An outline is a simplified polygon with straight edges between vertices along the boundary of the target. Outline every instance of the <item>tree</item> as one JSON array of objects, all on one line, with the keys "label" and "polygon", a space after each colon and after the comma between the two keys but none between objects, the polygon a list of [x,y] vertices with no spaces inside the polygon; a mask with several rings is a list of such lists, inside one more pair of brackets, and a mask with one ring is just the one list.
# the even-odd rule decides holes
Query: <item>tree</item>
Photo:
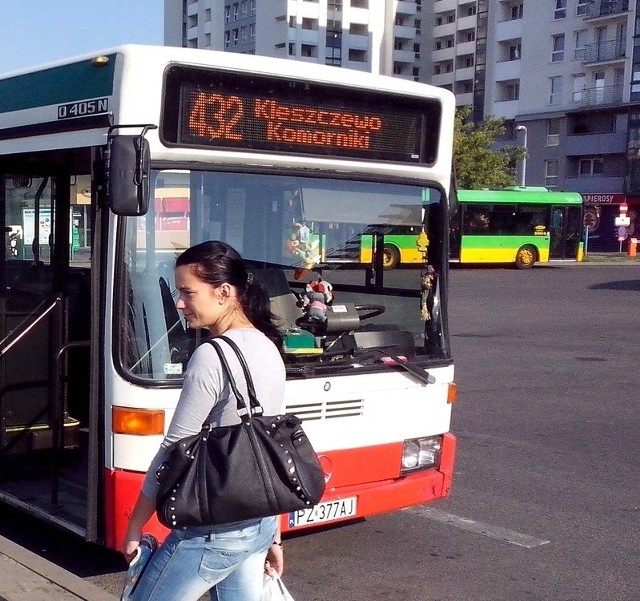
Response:
[{"label": "tree", "polygon": [[482,124],[475,124],[469,120],[471,108],[465,106],[458,109],[455,117],[454,140],[453,148],[457,183],[457,187],[461,189],[474,189],[507,187],[516,185],[515,161],[523,159],[526,153],[525,149],[515,146],[507,146],[500,148],[493,147],[497,138],[505,132],[504,118],[488,117]]}]

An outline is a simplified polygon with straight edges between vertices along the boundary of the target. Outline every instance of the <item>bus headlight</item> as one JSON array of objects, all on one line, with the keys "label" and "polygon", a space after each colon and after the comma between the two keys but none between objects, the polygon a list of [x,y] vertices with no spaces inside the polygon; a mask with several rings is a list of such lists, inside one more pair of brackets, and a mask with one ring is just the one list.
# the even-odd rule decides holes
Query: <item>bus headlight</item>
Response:
[{"label": "bus headlight", "polygon": [[440,461],[440,456],[442,444],[442,436],[429,437],[405,440],[403,446],[403,450],[401,464],[401,472],[403,475],[416,470],[424,469],[438,466]]}]

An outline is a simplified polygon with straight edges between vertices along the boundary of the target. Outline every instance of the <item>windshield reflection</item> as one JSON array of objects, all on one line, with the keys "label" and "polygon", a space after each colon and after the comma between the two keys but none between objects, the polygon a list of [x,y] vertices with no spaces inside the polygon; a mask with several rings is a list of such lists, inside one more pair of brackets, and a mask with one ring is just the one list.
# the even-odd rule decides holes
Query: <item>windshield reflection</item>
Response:
[{"label": "windshield reflection", "polygon": [[206,332],[188,331],[175,305],[177,297],[172,271],[177,256],[188,247],[208,239],[223,239],[239,251],[268,292],[283,335],[285,358],[291,376],[304,375],[322,370],[380,369],[390,365],[447,358],[443,329],[441,280],[446,266],[442,253],[444,232],[441,194],[434,188],[412,185],[334,179],[204,171],[164,170],[153,172],[153,195],[155,202],[147,215],[126,221],[126,240],[122,263],[125,285],[122,291],[123,322],[127,324],[120,336],[121,366],[134,377],[157,380],[180,379],[188,355]]}]

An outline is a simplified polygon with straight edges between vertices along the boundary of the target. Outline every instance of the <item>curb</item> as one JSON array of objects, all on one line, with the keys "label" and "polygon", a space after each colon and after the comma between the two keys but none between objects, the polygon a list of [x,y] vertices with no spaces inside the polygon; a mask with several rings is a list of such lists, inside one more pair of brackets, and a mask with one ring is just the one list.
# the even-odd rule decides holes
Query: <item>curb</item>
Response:
[{"label": "curb", "polygon": [[[40,591],[46,593],[47,585],[52,589],[49,594],[42,598],[55,599],[55,592],[58,587],[79,599],[87,601],[117,601],[118,598],[99,587],[83,579],[11,541],[0,535],[0,553],[29,571],[36,576]],[[7,578],[3,573],[2,582],[1,587],[6,584]],[[9,596],[5,601],[14,601]],[[0,593],[5,592],[0,587]],[[0,601],[5,598],[0,595]],[[17,600],[18,596],[13,598]]]}]

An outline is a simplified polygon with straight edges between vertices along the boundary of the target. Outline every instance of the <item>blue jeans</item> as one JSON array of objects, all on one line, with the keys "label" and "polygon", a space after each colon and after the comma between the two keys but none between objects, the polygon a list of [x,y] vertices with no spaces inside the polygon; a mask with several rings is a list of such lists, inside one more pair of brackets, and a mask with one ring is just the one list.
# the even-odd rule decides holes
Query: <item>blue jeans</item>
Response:
[{"label": "blue jeans", "polygon": [[196,601],[209,590],[212,601],[260,601],[262,597],[264,565],[267,551],[276,536],[276,517],[270,517],[216,526],[173,530],[151,558],[131,596],[132,601]]}]

